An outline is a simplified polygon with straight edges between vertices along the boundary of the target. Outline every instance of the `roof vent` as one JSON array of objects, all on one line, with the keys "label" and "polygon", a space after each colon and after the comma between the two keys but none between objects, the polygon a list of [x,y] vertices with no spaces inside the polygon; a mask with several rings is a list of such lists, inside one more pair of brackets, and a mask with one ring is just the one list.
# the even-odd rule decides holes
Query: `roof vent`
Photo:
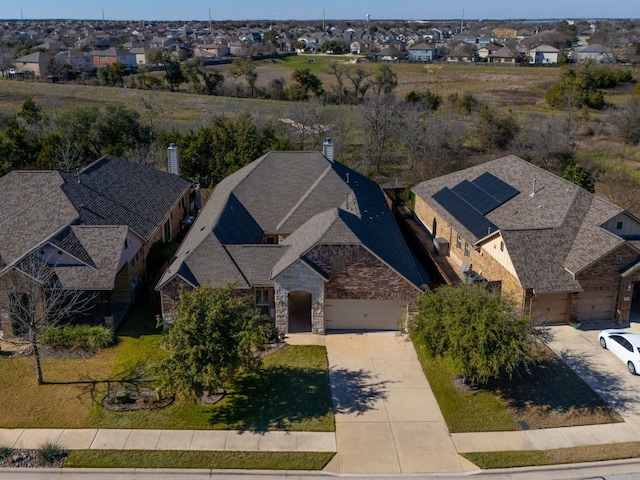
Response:
[{"label": "roof vent", "polygon": [[167,149],[167,171],[172,174],[180,175],[179,159],[178,152],[178,147],[172,142]]},{"label": "roof vent", "polygon": [[530,197],[534,197],[534,196],[536,193],[536,180],[534,177],[533,181],[532,190],[530,194]]},{"label": "roof vent", "polygon": [[326,138],[326,139],[323,143],[323,154],[327,160],[332,161],[334,160],[334,146],[333,142],[331,138]]}]

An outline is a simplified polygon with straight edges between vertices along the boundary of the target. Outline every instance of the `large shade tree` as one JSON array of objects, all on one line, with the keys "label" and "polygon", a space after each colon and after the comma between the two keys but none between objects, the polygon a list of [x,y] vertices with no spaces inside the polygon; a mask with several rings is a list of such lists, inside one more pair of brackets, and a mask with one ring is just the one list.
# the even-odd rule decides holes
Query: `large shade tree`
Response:
[{"label": "large shade tree", "polygon": [[162,387],[184,399],[196,399],[207,393],[215,393],[242,371],[249,371],[259,366],[259,361],[255,354],[275,333],[273,321],[254,308],[251,297],[238,295],[232,285],[219,288],[201,287],[181,294],[176,307],[176,314],[174,322],[166,334],[165,344],[168,354],[159,367],[159,371]]},{"label": "large shade tree", "polygon": [[548,336],[547,329],[533,325],[530,318],[524,314],[508,296],[501,296],[500,291],[487,289],[482,286],[461,284],[453,286],[444,286],[432,291],[428,291],[417,299],[419,312],[410,326],[411,336],[418,345],[423,346],[431,356],[450,357],[469,382],[481,384],[505,374],[512,375],[520,370],[526,370],[533,358],[532,346],[539,341],[546,341]]}]

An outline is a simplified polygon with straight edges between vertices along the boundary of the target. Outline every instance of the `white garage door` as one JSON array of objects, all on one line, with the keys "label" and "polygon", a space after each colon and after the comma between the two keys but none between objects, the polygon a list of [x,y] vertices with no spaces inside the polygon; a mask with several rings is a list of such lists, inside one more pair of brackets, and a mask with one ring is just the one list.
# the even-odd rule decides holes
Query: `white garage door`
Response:
[{"label": "white garage door", "polygon": [[582,292],[577,295],[576,311],[576,315],[579,321],[588,320],[605,320],[612,319],[614,315],[615,302],[616,298],[616,290],[604,290],[600,291],[586,291]]},{"label": "white garage door", "polygon": [[407,301],[391,300],[338,300],[326,299],[325,304],[325,321],[326,329],[358,330],[362,329],[373,330],[398,330],[406,319],[407,307]]},{"label": "white garage door", "polygon": [[535,296],[532,300],[531,313],[535,323],[542,324],[550,324],[567,323],[568,319],[568,314],[570,306],[570,293],[560,293],[558,294],[546,294]]}]

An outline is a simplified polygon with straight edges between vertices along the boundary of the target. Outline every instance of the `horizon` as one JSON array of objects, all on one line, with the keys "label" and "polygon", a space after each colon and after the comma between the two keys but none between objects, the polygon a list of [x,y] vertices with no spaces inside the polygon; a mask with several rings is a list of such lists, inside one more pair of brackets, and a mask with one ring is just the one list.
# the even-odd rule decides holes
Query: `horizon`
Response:
[{"label": "horizon", "polygon": [[304,5],[292,0],[282,0],[275,5],[266,5],[259,0],[246,0],[242,6],[232,4],[214,5],[195,0],[184,0],[178,3],[166,0],[140,0],[134,3],[123,0],[98,1],[86,0],[80,3],[75,0],[19,0],[0,6],[0,20],[5,21],[71,20],[83,21],[142,21],[155,22],[174,21],[178,22],[203,21],[265,21],[269,22],[286,21],[366,21],[370,17],[369,23],[385,21],[447,21],[464,19],[468,21],[550,21],[573,20],[634,20],[640,18],[640,8],[630,0],[619,0],[613,5],[596,0],[583,0],[578,6],[573,0],[526,2],[512,2],[508,4],[492,0],[479,4],[470,4],[445,2],[427,7],[419,0],[406,0],[400,5],[379,4],[362,7],[335,0],[327,0],[317,5]]}]

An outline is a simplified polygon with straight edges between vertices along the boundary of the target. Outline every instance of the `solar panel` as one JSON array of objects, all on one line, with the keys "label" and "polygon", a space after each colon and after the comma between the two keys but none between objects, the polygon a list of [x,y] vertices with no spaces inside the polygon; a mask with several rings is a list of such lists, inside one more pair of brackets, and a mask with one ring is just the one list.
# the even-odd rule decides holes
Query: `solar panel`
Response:
[{"label": "solar panel", "polygon": [[501,205],[509,200],[519,193],[519,191],[490,173],[486,172],[471,182],[497,200],[500,206]]},{"label": "solar panel", "polygon": [[472,207],[477,210],[480,214],[485,215],[499,206],[500,202],[472,183],[467,180],[464,180],[454,187],[451,190],[459,196]]},{"label": "solar panel", "polygon": [[491,222],[464,200],[449,188],[445,187],[431,196],[432,197],[478,239],[485,237],[490,233],[497,230],[496,225]]}]

